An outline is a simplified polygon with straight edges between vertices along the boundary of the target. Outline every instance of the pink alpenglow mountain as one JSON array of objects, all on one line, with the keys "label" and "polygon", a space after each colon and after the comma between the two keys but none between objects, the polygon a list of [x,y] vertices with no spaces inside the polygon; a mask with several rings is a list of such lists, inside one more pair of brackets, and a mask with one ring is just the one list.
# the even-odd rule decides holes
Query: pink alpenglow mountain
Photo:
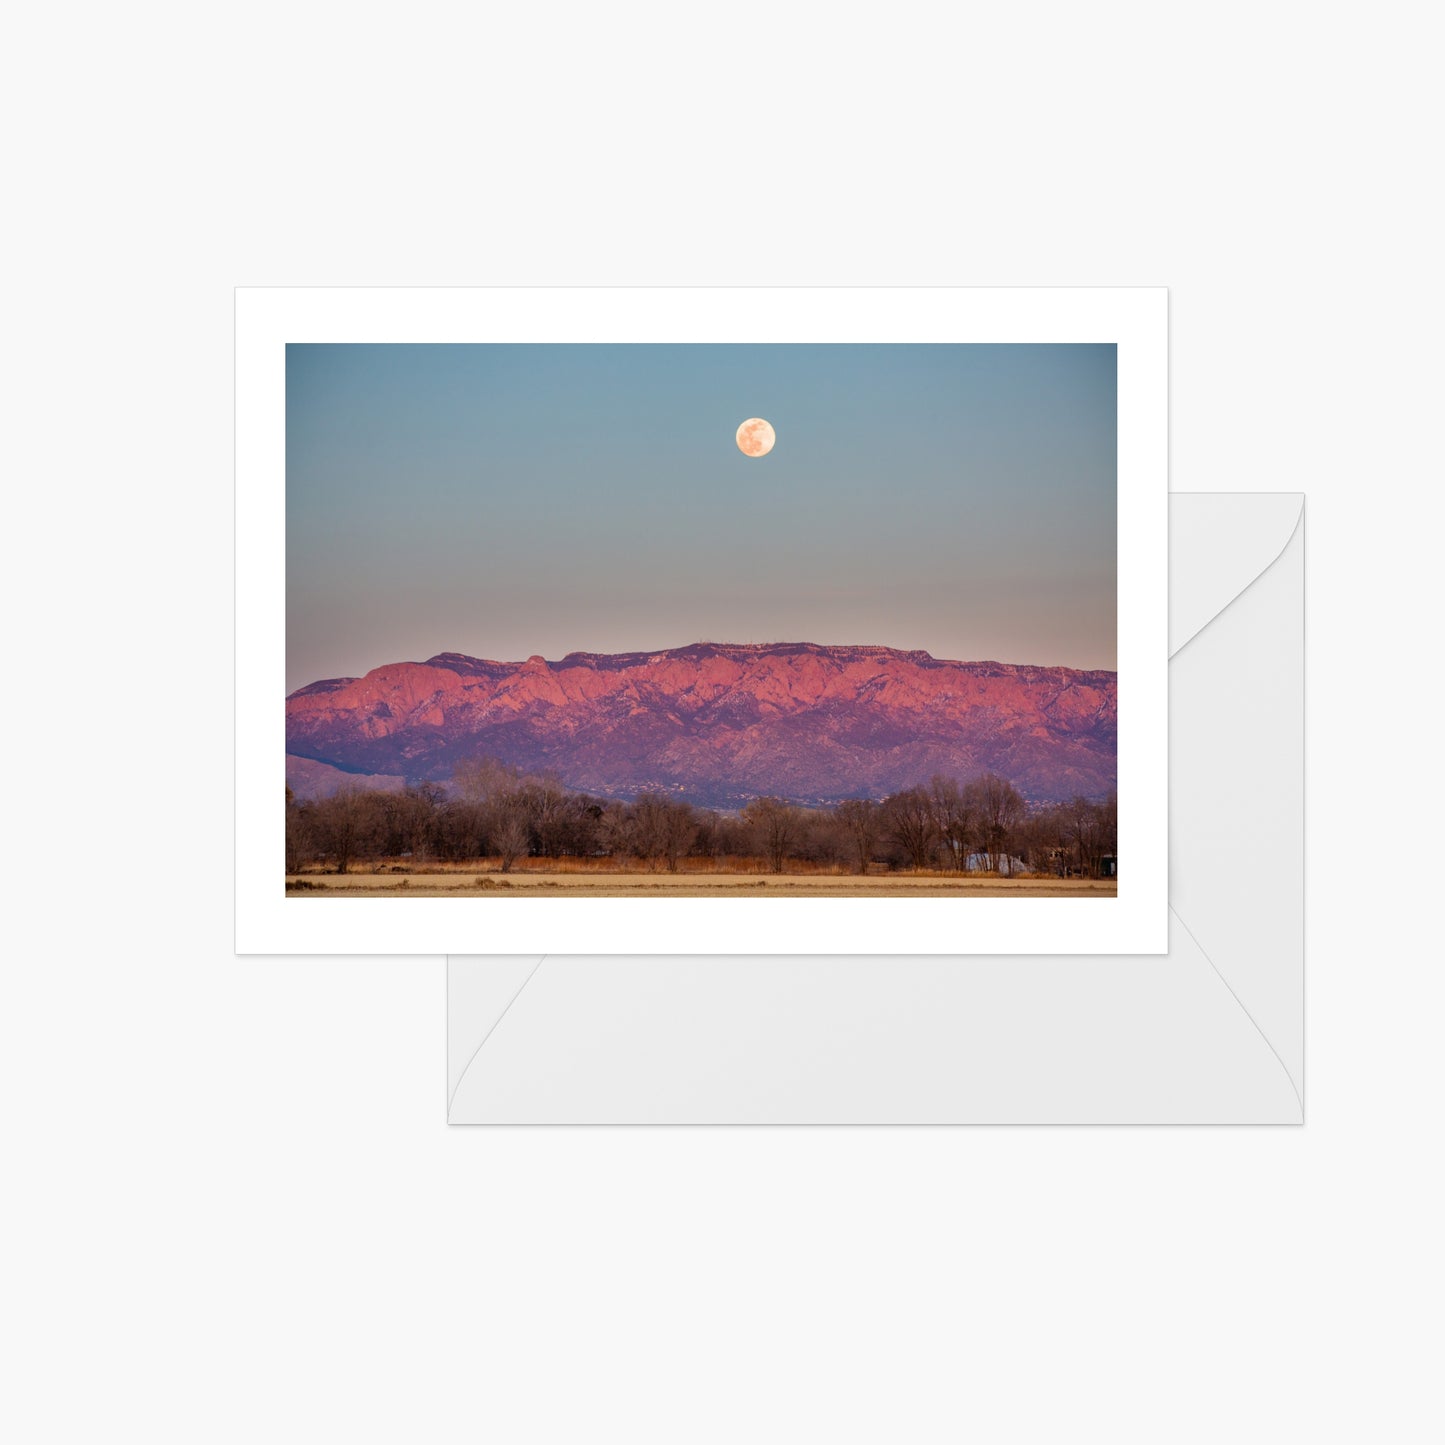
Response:
[{"label": "pink alpenglow mountain", "polygon": [[301,688],[287,698],[287,753],[353,774],[442,781],[465,759],[490,756],[529,772],[551,771],[568,787],[612,798],[660,789],[712,807],[733,808],[764,794],[817,805],[857,796],[880,797],[940,773],[965,778],[989,769],[1013,781],[1028,800],[1040,802],[1103,796],[1116,786],[1117,676],[1112,672],[945,660],[878,646],[698,644],[666,651],[612,655],[573,653],[558,661],[494,662],[445,652],[422,663],[385,664],[360,678],[330,679]]}]

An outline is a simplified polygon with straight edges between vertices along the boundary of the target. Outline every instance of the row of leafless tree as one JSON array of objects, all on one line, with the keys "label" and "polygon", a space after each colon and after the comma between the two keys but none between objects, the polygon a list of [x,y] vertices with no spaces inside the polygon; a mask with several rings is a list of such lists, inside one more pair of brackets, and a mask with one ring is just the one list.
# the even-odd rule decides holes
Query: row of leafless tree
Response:
[{"label": "row of leafless tree", "polygon": [[873,867],[1093,876],[1118,849],[1115,802],[1078,799],[1067,805],[1030,810],[1013,784],[990,772],[965,781],[943,776],[880,800],[850,799],[830,808],[803,808],[772,797],[757,798],[736,814],[703,810],[669,794],[647,792],[629,802],[600,799],[570,790],[551,777],[527,776],[488,759],[460,766],[450,787],[428,783],[397,793],[345,788],[322,800],[299,801],[286,791],[286,866],[289,873],[316,866],[340,872],[382,859],[410,859],[413,863],[494,860],[504,873],[526,858],[627,858],[661,870],[755,859],[776,873],[794,863],[864,872]]}]

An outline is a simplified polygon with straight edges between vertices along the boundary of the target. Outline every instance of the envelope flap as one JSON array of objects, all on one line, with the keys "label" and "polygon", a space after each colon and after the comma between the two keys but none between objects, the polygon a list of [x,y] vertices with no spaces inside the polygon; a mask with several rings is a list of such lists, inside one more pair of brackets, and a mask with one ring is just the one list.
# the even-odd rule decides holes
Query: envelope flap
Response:
[{"label": "envelope flap", "polygon": [[[1174,913],[1263,1039],[1302,1100],[1304,1087],[1303,981],[1304,817],[1304,521],[1300,517],[1282,551],[1170,661],[1170,904]],[[1175,537],[1197,538],[1192,526],[1194,505],[1207,499],[1188,495],[1171,511]]]},{"label": "envelope flap", "polygon": [[1240,595],[1281,555],[1298,526],[1305,500],[1302,493],[1184,493],[1171,496],[1172,511],[1187,512],[1187,519],[1177,515],[1171,538],[1169,593],[1169,653],[1172,657]]}]

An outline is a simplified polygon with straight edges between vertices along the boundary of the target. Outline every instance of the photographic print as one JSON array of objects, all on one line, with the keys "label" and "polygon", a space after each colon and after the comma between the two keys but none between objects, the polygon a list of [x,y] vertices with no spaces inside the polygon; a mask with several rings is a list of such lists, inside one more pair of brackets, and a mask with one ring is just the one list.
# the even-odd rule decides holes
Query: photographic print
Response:
[{"label": "photographic print", "polygon": [[295,898],[467,896],[494,900],[566,895],[1113,897],[1117,887],[1117,358],[1112,344],[289,345],[286,355],[286,887]]},{"label": "photographic print", "polygon": [[1156,291],[498,289],[417,291],[298,289],[237,292],[237,930],[258,952],[1151,951],[1164,946],[1166,916],[1167,516],[1165,295]]}]

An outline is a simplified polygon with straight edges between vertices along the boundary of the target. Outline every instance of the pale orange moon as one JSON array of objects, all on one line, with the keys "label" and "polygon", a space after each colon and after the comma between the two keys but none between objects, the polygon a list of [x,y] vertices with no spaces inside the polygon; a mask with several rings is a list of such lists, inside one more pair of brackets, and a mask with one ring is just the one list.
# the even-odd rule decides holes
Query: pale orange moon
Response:
[{"label": "pale orange moon", "polygon": [[776,436],[774,429],[769,422],[761,418],[751,418],[741,423],[736,432],[736,441],[739,448],[745,455],[756,458],[768,454],[775,444]]}]

